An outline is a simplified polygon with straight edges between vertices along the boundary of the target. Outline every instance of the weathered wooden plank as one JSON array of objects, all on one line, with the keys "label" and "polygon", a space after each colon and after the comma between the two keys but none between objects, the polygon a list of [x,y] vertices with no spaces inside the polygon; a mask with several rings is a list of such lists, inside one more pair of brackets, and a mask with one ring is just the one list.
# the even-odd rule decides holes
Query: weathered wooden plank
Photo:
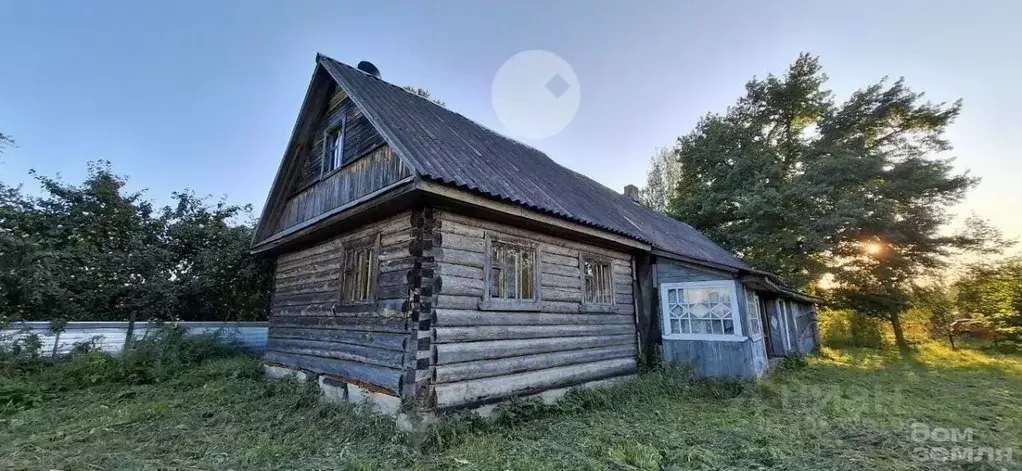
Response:
[{"label": "weathered wooden plank", "polygon": [[308,292],[338,291],[340,287],[340,279],[329,279],[325,281],[315,281],[303,284],[295,284],[283,286],[279,286],[275,288],[274,293],[280,295]]},{"label": "weathered wooden plank", "polygon": [[554,301],[578,303],[582,302],[582,294],[580,289],[543,287],[541,289],[541,296],[543,300]]},{"label": "weathered wooden plank", "polygon": [[578,258],[574,257],[569,257],[546,252],[542,252],[541,258],[541,262],[545,264],[554,264],[572,267],[578,267]]},{"label": "weathered wooden plank", "polygon": [[315,282],[330,281],[328,280],[339,279],[339,270],[333,270],[329,271],[325,271],[303,276],[291,277],[275,277],[275,288],[283,288]]},{"label": "weathered wooden plank", "polygon": [[399,318],[370,317],[360,316],[343,317],[339,316],[307,317],[290,316],[271,319],[271,326],[285,328],[284,327],[318,329],[331,329],[402,333],[408,331],[410,323],[407,319]]},{"label": "weathered wooden plank", "polygon": [[274,295],[272,301],[272,307],[294,306],[312,304],[320,304],[337,301],[339,295],[337,291],[327,291],[325,292],[318,292],[295,294],[290,294]]},{"label": "weathered wooden plank", "polygon": [[567,386],[589,381],[634,373],[636,369],[635,359],[613,359],[608,360],[546,369],[509,375],[436,385],[434,393],[435,402],[437,409],[445,409],[462,405],[488,401],[560,387]]},{"label": "weathered wooden plank", "polygon": [[298,355],[307,355],[370,364],[398,369],[403,366],[404,352],[387,350],[359,345],[300,339],[284,338],[271,338],[267,342],[267,350]]},{"label": "weathered wooden plank", "polygon": [[625,277],[630,278],[632,274],[631,271],[631,267],[617,263],[613,263],[612,266],[612,271],[615,276],[619,275]]},{"label": "weathered wooden plank", "polygon": [[387,390],[398,396],[400,390],[403,372],[399,369],[394,369],[361,363],[321,357],[291,354],[273,351],[267,351],[264,357],[265,361],[299,368],[321,374],[326,374],[370,384]]},{"label": "weathered wooden plank", "polygon": [[445,295],[441,294],[436,296],[436,307],[439,307],[451,309],[477,309],[481,298],[474,296],[461,296]]},{"label": "weathered wooden plank", "polygon": [[453,276],[465,278],[469,278],[483,280],[483,269],[479,268],[449,263],[439,263],[436,269],[436,273],[442,276]]},{"label": "weathered wooden plank", "polygon": [[402,246],[406,246],[414,237],[412,233],[412,229],[409,227],[389,234],[381,235],[380,242],[381,247]]},{"label": "weathered wooden plank", "polygon": [[454,234],[474,238],[485,238],[485,231],[481,228],[447,217],[453,213],[445,212],[437,212],[436,217],[441,219],[442,231],[443,235]]},{"label": "weathered wooden plank", "polygon": [[612,336],[528,339],[522,340],[502,340],[444,344],[434,345],[435,364],[447,364],[541,353],[620,345],[631,345],[635,343],[635,335],[618,335]]},{"label": "weathered wooden plank", "polygon": [[445,233],[442,237],[442,246],[446,249],[455,249],[469,252],[482,253],[485,251],[485,239],[481,237],[471,237],[450,233]]},{"label": "weathered wooden plank", "polygon": [[627,324],[592,324],[588,325],[554,325],[532,326],[489,326],[437,327],[433,329],[433,342],[438,343],[467,342],[497,340],[530,339],[539,338],[561,338],[587,336],[633,335],[635,331],[634,326]]},{"label": "weathered wooden plank", "polygon": [[416,260],[414,256],[409,255],[401,258],[391,259],[379,262],[378,266],[380,273],[399,272],[406,272],[414,268]]},{"label": "weathered wooden plank", "polygon": [[597,254],[619,260],[630,261],[630,256],[626,253],[581,243],[512,226],[495,222],[478,219],[473,217],[448,211],[437,211],[438,216],[442,221],[442,227],[445,234],[450,232],[473,237],[481,237],[487,231],[509,236],[529,239],[542,243],[542,249],[548,246],[562,247],[571,250],[579,250]]},{"label": "weathered wooden plank", "polygon": [[484,254],[448,248],[444,247],[439,249],[434,248],[432,251],[437,262],[441,264],[454,264],[483,269],[485,262]]},{"label": "weathered wooden plank", "polygon": [[581,272],[578,266],[571,267],[562,265],[550,264],[541,264],[541,274],[547,274],[580,279]]},{"label": "weathered wooden plank", "polygon": [[621,358],[633,358],[637,350],[634,345],[617,346],[520,356],[503,359],[478,361],[437,366],[434,370],[434,382],[438,384],[455,382],[488,377],[499,376],[560,366]]},{"label": "weathered wooden plank", "polygon": [[460,296],[468,296],[479,297],[483,296],[484,282],[482,279],[468,278],[453,276],[442,276],[440,279],[440,294]]},{"label": "weathered wooden plank", "polygon": [[[410,175],[409,171],[401,164],[399,158],[385,145],[362,156],[352,156],[355,160],[336,173],[328,176],[318,183],[309,186],[288,200],[283,206],[276,230],[280,231],[314,218],[328,211],[353,201],[396,182]],[[308,183],[312,183],[318,175],[321,151],[316,153],[315,149],[322,149],[322,138],[317,138],[320,147],[314,147],[314,151],[309,157],[305,172],[311,177]],[[357,144],[345,140],[345,154],[356,149]],[[392,172],[392,168],[398,168],[398,172]],[[322,136],[323,129],[317,136]]]},{"label": "weathered wooden plank", "polygon": [[331,262],[338,263],[343,253],[341,249],[338,248],[328,252],[312,255],[296,260],[289,262],[278,262],[275,268],[275,272],[280,273],[286,273],[295,269],[318,263]]},{"label": "weathered wooden plank", "polygon": [[327,316],[350,317],[356,316],[373,317],[404,317],[405,300],[380,300],[373,304],[344,305],[333,302],[296,306],[279,306],[271,308],[271,317],[276,316]]},{"label": "weathered wooden plank", "polygon": [[540,278],[541,287],[568,288],[573,289],[577,291],[581,289],[581,278],[576,273],[576,276],[564,276],[548,273],[541,273]]},{"label": "weathered wooden plank", "polygon": [[278,270],[275,276],[282,278],[303,277],[324,272],[340,272],[340,258],[332,258],[284,270]]},{"label": "weathered wooden plank", "polygon": [[406,282],[401,284],[389,285],[378,285],[376,289],[376,298],[382,300],[403,300],[409,298],[409,293],[411,289],[411,285]]},{"label": "weathered wooden plank", "polygon": [[629,305],[633,304],[633,296],[630,294],[615,293],[615,302],[618,304],[627,304]]},{"label": "weathered wooden plank", "polygon": [[633,295],[633,284],[629,282],[630,283],[614,283],[614,291],[616,294]]},{"label": "weathered wooden plank", "polygon": [[560,314],[466,310],[435,309],[435,324],[439,326],[469,326],[502,325],[510,326],[519,325],[579,325],[602,324],[621,324],[634,325],[634,318],[628,315],[606,314]]},{"label": "weathered wooden plank", "polygon": [[309,248],[293,252],[282,254],[277,258],[278,265],[283,264],[299,262],[315,256],[330,252],[335,252],[341,248],[341,239],[338,237],[321,243]]},{"label": "weathered wooden plank", "polygon": [[275,326],[269,330],[269,337],[311,340],[359,345],[397,351],[404,351],[409,337],[407,333],[394,334],[365,331],[354,331],[327,329],[315,329],[291,328]]}]

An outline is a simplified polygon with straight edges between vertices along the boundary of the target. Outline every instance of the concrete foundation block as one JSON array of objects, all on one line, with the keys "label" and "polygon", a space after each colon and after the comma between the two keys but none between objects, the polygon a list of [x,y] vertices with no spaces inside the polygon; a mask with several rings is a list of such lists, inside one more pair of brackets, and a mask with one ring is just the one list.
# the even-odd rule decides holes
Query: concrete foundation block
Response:
[{"label": "concrete foundation block", "polygon": [[396,417],[401,408],[401,399],[397,397],[371,391],[353,384],[348,384],[347,388],[348,396],[348,401],[357,404],[365,404],[371,409],[382,414],[392,417]]},{"label": "concrete foundation block", "polygon": [[336,404],[344,403],[348,401],[348,387],[347,383],[332,379],[325,375],[321,375],[318,382],[322,395],[322,399],[326,402]]},{"label": "concrete foundation block", "polygon": [[299,370],[287,368],[275,365],[269,365],[267,363],[264,367],[264,376],[271,379],[291,379],[304,382],[309,380],[309,376],[306,372]]}]

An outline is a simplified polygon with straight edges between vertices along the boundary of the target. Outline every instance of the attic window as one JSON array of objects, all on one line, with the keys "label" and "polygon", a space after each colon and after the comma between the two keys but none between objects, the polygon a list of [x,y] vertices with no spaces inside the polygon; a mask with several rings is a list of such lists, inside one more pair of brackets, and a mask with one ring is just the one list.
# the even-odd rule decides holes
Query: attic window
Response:
[{"label": "attic window", "polygon": [[341,167],[343,155],[344,139],[344,121],[326,133],[324,140],[323,173],[327,173],[332,171]]}]

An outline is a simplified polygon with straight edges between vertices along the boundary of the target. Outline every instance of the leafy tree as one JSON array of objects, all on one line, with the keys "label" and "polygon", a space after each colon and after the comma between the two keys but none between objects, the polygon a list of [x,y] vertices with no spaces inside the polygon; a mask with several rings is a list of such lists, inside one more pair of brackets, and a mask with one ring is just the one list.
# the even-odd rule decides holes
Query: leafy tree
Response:
[{"label": "leafy tree", "polygon": [[832,297],[839,305],[890,321],[900,347],[906,345],[899,317],[908,306],[913,280],[925,270],[942,267],[948,255],[957,250],[980,248],[982,241],[970,234],[946,235],[941,231],[953,216],[949,211],[978,180],[954,171],[951,160],[940,156],[951,148],[943,133],[961,111],[961,102],[935,104],[923,101],[923,95],[910,90],[902,80],[884,80],[857,91],[840,104],[824,86],[827,80],[818,58],[802,53],[781,78],[772,75],[747,82],[745,95],[723,114],[707,114],[692,132],[678,139],[677,156],[684,171],[676,183],[670,214],[699,228],[716,241],[740,254],[752,266],[777,273],[804,289],[811,289],[824,274],[832,274],[838,286]]},{"label": "leafy tree", "polygon": [[2,153],[4,148],[15,145],[14,139],[7,135],[0,133],[0,153]]},{"label": "leafy tree", "polygon": [[39,320],[133,320],[146,318],[198,320],[264,318],[271,275],[267,262],[248,254],[251,226],[232,224],[231,219],[249,209],[221,203],[211,208],[188,192],[175,194],[178,206],[157,211],[141,192],[125,193],[126,179],[113,173],[108,162],[90,164],[87,177],[81,186],[69,184],[58,179],[35,175],[44,193],[39,197],[28,197],[17,188],[0,186],[0,316]]},{"label": "leafy tree", "polygon": [[1006,338],[1018,341],[1022,340],[1022,258],[1016,257],[992,263],[977,263],[966,268],[964,276],[956,283],[959,292],[957,302],[959,311],[965,315],[980,320]]},{"label": "leafy tree", "polygon": [[409,92],[426,99],[431,101],[436,104],[441,106],[445,106],[445,102],[431,95],[429,91],[423,88],[419,87],[408,86],[404,86],[403,89]]},{"label": "leafy tree", "polygon": [[680,180],[682,170],[680,162],[676,156],[674,149],[664,147],[657,149],[650,161],[650,168],[648,172],[646,185],[641,192],[642,201],[649,207],[661,212],[668,212],[670,201],[675,197],[676,183]]}]

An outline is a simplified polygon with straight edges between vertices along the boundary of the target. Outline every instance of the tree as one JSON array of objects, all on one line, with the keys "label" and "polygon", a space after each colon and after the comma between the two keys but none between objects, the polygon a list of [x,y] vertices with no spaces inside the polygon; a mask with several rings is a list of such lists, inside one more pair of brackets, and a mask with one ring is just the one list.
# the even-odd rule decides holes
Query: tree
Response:
[{"label": "tree", "polygon": [[4,148],[15,145],[14,139],[7,135],[0,133],[0,153],[2,153]]},{"label": "tree", "polygon": [[1022,341],[1022,258],[1016,257],[992,263],[978,263],[968,266],[964,275],[956,284],[958,291],[957,305],[960,312],[968,316],[982,321],[1003,337],[1017,341]]},{"label": "tree", "polygon": [[423,88],[419,87],[408,86],[404,86],[403,89],[413,94],[431,101],[436,104],[440,106],[445,106],[445,102],[437,98],[433,97],[429,91]]},{"label": "tree", "polygon": [[39,197],[28,197],[17,188],[0,185],[0,316],[30,320],[133,320],[150,318],[193,320],[257,319],[265,318],[272,275],[268,262],[248,254],[252,226],[235,224],[232,219],[251,208],[219,204],[211,208],[188,192],[175,193],[176,207],[156,210],[141,192],[125,192],[126,179],[113,173],[108,162],[90,164],[86,180],[79,186],[54,178],[35,175],[44,193]]},{"label": "tree", "polygon": [[953,216],[949,211],[978,180],[954,171],[951,160],[941,156],[952,148],[942,135],[961,111],[961,102],[935,104],[923,101],[923,95],[910,90],[902,80],[883,80],[853,93],[847,101],[838,103],[824,86],[827,80],[818,58],[802,53],[781,78],[772,75],[747,82],[745,95],[723,114],[707,114],[692,132],[678,139],[677,152],[683,172],[677,182],[670,214],[705,232],[712,239],[740,254],[751,266],[778,273],[801,289],[811,289],[824,274],[832,274],[838,286],[832,299],[843,306],[890,321],[900,347],[906,346],[899,316],[908,306],[913,280],[925,270],[941,267],[953,251],[980,247],[982,241],[967,234],[948,236],[941,231]]},{"label": "tree", "polygon": [[680,180],[682,170],[680,162],[673,148],[662,147],[657,149],[650,161],[650,168],[647,173],[647,182],[641,193],[642,200],[648,207],[661,212],[667,212],[671,201],[674,197],[676,188],[675,183]]}]

